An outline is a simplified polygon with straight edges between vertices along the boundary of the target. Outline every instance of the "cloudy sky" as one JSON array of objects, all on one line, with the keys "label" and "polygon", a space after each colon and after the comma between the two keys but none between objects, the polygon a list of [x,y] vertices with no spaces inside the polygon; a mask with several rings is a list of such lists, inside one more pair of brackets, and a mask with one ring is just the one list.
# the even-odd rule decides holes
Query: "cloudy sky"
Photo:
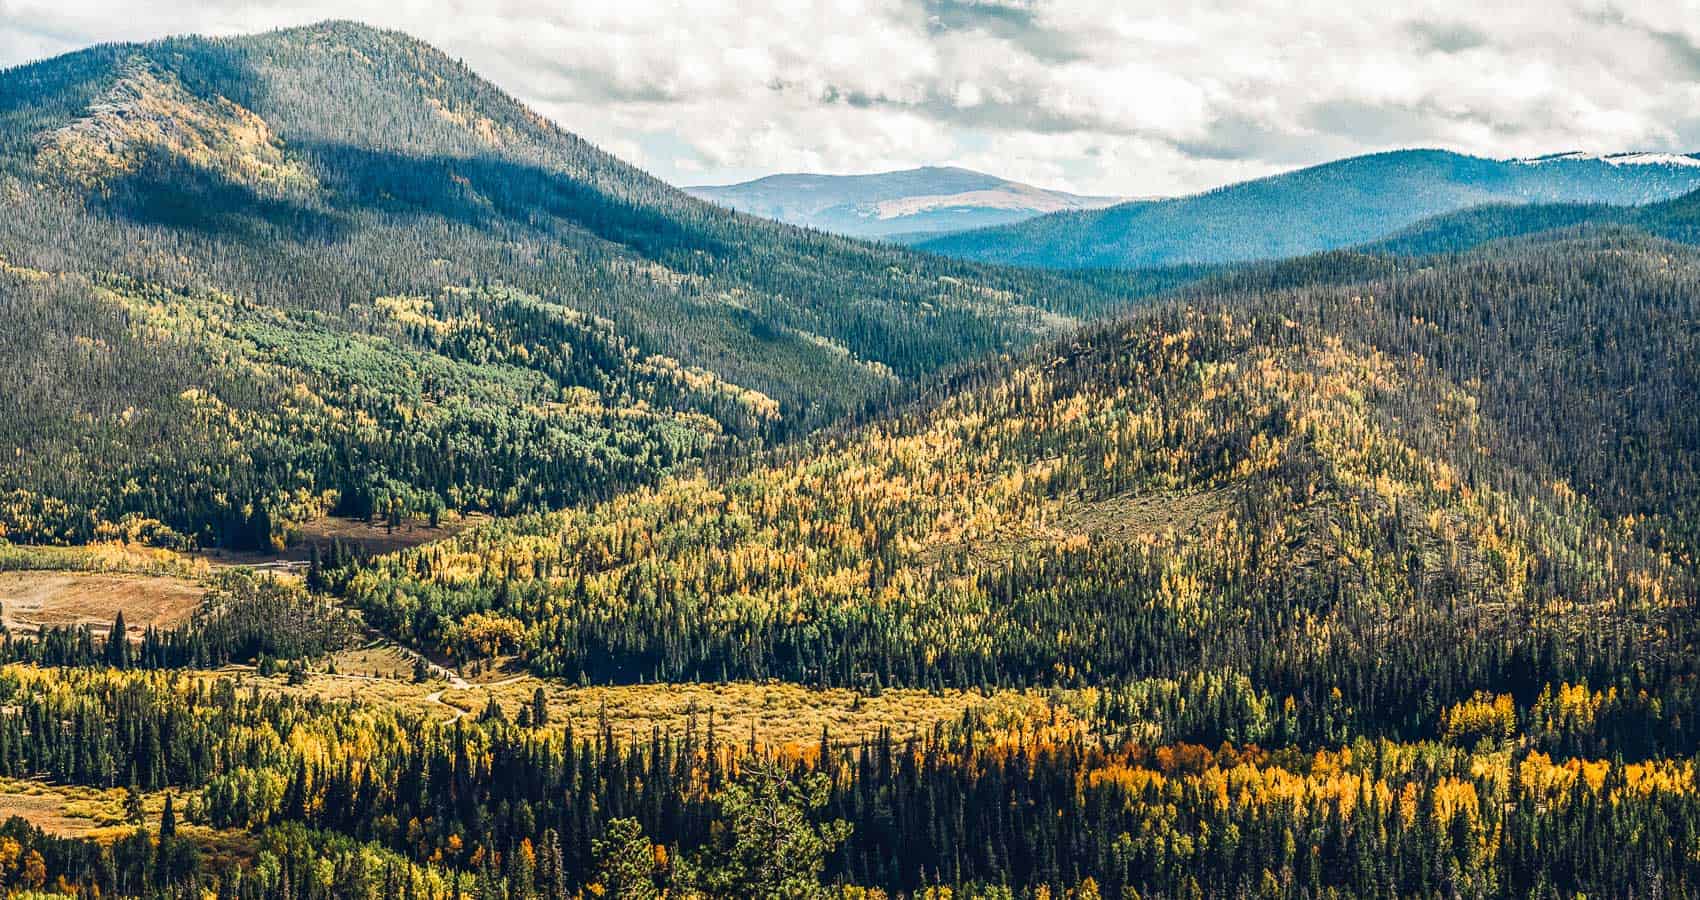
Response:
[{"label": "cloudy sky", "polygon": [[674,183],[722,183],[779,171],[870,172],[926,164],[958,164],[1049,186],[1126,196],[1180,193],[1361,152],[1411,146],[1436,146],[1501,157],[1561,151],[1700,150],[1700,0],[1550,0],[1391,2],[1150,2],[1146,0],[718,0],[304,0],[0,0],[0,67],[103,41],[138,40],[185,32],[230,34],[338,17],[406,30],[445,49],[560,123]]}]

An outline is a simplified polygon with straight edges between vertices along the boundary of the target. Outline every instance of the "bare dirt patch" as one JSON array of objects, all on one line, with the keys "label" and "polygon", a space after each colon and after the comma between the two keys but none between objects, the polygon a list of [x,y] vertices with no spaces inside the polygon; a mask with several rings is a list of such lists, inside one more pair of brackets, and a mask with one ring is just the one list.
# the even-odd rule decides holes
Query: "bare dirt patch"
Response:
[{"label": "bare dirt patch", "polygon": [[31,634],[47,627],[89,624],[97,634],[105,634],[119,610],[124,613],[129,638],[139,641],[147,627],[172,628],[186,621],[202,602],[207,589],[187,579],[166,576],[48,571],[0,571],[0,599],[5,627],[14,633]]},{"label": "bare dirt patch", "polygon": [[1115,541],[1128,541],[1169,531],[1185,534],[1214,523],[1230,511],[1233,501],[1232,495],[1224,491],[1203,491],[1199,492],[1165,492],[1124,494],[1097,501],[1075,504],[1067,508],[1056,527],[1060,532],[1083,533]]},{"label": "bare dirt patch", "polygon": [[393,527],[379,520],[369,521],[336,517],[321,517],[302,524],[300,528],[303,544],[328,544],[335,540],[362,548],[366,552],[377,554],[393,552],[449,537],[489,519],[477,513],[454,517],[445,516],[436,527],[423,520],[406,520]]},{"label": "bare dirt patch", "polygon": [[1052,519],[1042,527],[1029,523],[1009,523],[994,533],[967,543],[938,544],[923,552],[922,561],[935,562],[952,552],[965,551],[983,565],[1005,564],[1019,553],[1039,546],[1057,545],[1079,536],[1102,542],[1129,543],[1171,532],[1185,536],[1216,525],[1232,511],[1234,500],[1232,490],[1131,492],[1094,500],[1074,499],[1062,502]]},{"label": "bare dirt patch", "polygon": [[[64,837],[104,837],[123,824],[124,792],[120,789],[105,790],[93,787],[58,785],[37,779],[0,779],[0,820],[17,816],[49,833]],[[155,816],[162,807],[164,794],[158,794],[151,806]],[[144,797],[144,813],[150,809],[149,798]]]},{"label": "bare dirt patch", "polygon": [[48,791],[40,793],[0,793],[0,818],[20,817],[34,826],[48,833],[63,837],[85,837],[108,824],[90,818],[69,813],[65,808],[65,798],[56,793]]},{"label": "bare dirt patch", "polygon": [[282,571],[297,571],[305,568],[313,545],[325,547],[336,541],[371,555],[391,553],[450,537],[488,520],[487,516],[474,513],[460,516],[445,516],[436,527],[421,519],[410,519],[392,527],[380,519],[366,520],[329,516],[321,516],[303,523],[295,529],[299,539],[282,552],[244,552],[212,549],[196,552],[194,556],[212,565],[239,566],[276,569]]}]

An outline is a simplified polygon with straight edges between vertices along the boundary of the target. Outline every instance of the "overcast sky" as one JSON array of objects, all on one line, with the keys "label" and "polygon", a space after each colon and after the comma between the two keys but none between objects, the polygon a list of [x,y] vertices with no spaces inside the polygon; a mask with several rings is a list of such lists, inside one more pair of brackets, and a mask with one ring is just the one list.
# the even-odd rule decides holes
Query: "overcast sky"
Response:
[{"label": "overcast sky", "polygon": [[0,0],[0,67],[104,41],[146,39],[184,32],[231,34],[338,17],[402,29],[443,48],[571,130],[674,183],[721,183],[780,171],[871,172],[925,164],[958,164],[1048,186],[1127,196],[1180,193],[1361,152],[1430,145],[1500,157],[1561,151],[1700,150],[1700,0],[1351,2],[1144,2],[1133,0],[528,0],[261,2],[256,0]]}]

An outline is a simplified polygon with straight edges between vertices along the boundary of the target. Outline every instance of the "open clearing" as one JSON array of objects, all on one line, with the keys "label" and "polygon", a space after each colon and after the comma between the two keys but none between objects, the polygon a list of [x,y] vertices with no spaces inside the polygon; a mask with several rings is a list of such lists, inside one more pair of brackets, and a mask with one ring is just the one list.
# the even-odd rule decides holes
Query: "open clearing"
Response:
[{"label": "open clearing", "polygon": [[[108,843],[131,835],[136,827],[125,818],[125,791],[120,788],[104,789],[92,787],[52,784],[40,779],[0,779],[0,822],[16,816],[48,833],[65,838],[86,838]],[[215,864],[250,863],[254,854],[252,836],[236,829],[218,830],[186,821],[187,809],[194,803],[195,791],[176,790],[142,793],[142,824],[157,833],[167,794],[174,794],[179,812],[179,834],[191,838]]]},{"label": "open clearing", "polygon": [[977,692],[952,690],[938,693],[909,689],[889,689],[876,696],[849,689],[815,689],[789,683],[703,683],[593,687],[568,686],[530,676],[521,677],[463,690],[447,689],[441,696],[442,702],[477,715],[493,696],[511,722],[539,688],[543,688],[552,728],[570,724],[579,736],[595,735],[604,723],[618,740],[645,739],[657,728],[662,732],[682,732],[694,719],[697,729],[705,729],[711,716],[721,740],[746,741],[753,735],[758,743],[769,746],[808,745],[818,741],[824,728],[833,743],[851,743],[887,730],[897,739],[924,734],[940,723],[959,719],[970,708],[988,719],[1027,720],[1047,704],[1041,694],[1006,691],[987,697]]},{"label": "open clearing", "polygon": [[654,730],[679,734],[692,724],[705,730],[711,718],[722,740],[744,742],[753,734],[762,745],[813,744],[825,729],[834,743],[851,743],[886,730],[898,738],[924,734],[938,724],[959,719],[969,710],[995,726],[1043,721],[1053,716],[1049,694],[1038,691],[999,691],[988,697],[977,692],[888,689],[877,696],[848,689],[816,689],[786,683],[706,683],[578,687],[523,674],[495,673],[496,680],[456,688],[440,677],[418,684],[411,682],[412,658],[392,647],[371,647],[335,655],[336,674],[314,673],[301,685],[288,685],[284,675],[261,679],[251,669],[231,667],[224,674],[238,674],[245,684],[297,696],[314,696],[330,701],[399,706],[441,720],[480,715],[493,697],[510,721],[517,720],[522,706],[529,706],[537,689],[543,689],[551,730],[560,731],[569,725],[580,738],[593,736],[606,726],[618,740],[647,739]]},{"label": "open clearing", "polygon": [[[125,792],[122,788],[104,789],[94,787],[52,784],[40,779],[0,779],[0,821],[15,815],[50,833],[66,837],[106,837],[127,834],[130,830],[125,818]],[[165,791],[142,795],[144,818],[156,824],[163,809]],[[178,791],[179,801],[185,793]]]},{"label": "open clearing", "polygon": [[118,823],[121,817],[95,819],[96,810],[83,808],[92,798],[71,796],[70,790],[35,782],[11,782],[0,787],[0,820],[16,816],[47,832],[64,837],[85,837]]},{"label": "open clearing", "polygon": [[5,626],[15,633],[34,633],[45,627],[90,624],[95,632],[104,635],[118,611],[123,611],[130,639],[139,640],[147,627],[170,628],[185,622],[205,598],[206,589],[192,581],[172,576],[51,571],[0,571],[0,602]]},{"label": "open clearing", "polygon": [[420,520],[409,519],[392,528],[380,520],[369,521],[339,517],[323,516],[303,523],[300,528],[303,545],[310,543],[330,544],[333,540],[360,547],[371,554],[389,553],[452,536],[466,529],[487,521],[488,517],[475,513],[463,515],[445,515],[437,527]]},{"label": "open clearing", "polygon": [[303,568],[309,559],[312,545],[325,547],[336,541],[372,555],[391,553],[450,537],[489,520],[488,516],[476,513],[462,515],[445,515],[436,527],[421,519],[408,519],[393,527],[379,519],[367,520],[330,516],[319,516],[295,526],[292,545],[280,552],[231,551],[214,548],[198,551],[189,555],[214,566],[243,566],[284,571],[295,571]]}]

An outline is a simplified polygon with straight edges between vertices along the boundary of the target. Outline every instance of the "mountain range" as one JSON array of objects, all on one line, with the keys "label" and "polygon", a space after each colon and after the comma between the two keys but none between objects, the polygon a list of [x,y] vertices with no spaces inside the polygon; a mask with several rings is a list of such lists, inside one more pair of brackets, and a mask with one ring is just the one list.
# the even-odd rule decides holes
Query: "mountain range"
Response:
[{"label": "mountain range", "polygon": [[90,539],[103,527],[253,547],[289,540],[288,524],[324,510],[402,515],[440,508],[519,512],[609,493],[733,442],[770,441],[827,422],[906,379],[1028,343],[1128,301],[1131,283],[997,269],[852,241],[729,212],[676,191],[552,124],[437,50],[401,34],[340,22],[231,39],[180,38],[139,45],[105,45],[0,73],[0,191],[10,212],[0,223],[0,308],[10,325],[0,343],[0,443],[12,448],[0,477],[0,534],[35,539]]},{"label": "mountain range", "polygon": [[1098,209],[1121,202],[1118,198],[1081,196],[1037,187],[957,167],[926,167],[876,174],[843,176],[804,174],[773,175],[734,185],[689,187],[684,190],[694,196],[753,215],[852,237],[915,240],[934,234],[1014,223],[1051,212]]},{"label": "mountain range", "polygon": [[[1496,161],[1431,150],[1364,156],[1195,196],[1054,213],[922,242],[975,261],[827,232],[863,221],[931,226],[1086,202],[954,169],[818,182],[826,207],[797,206],[798,178],[754,183],[769,215],[824,217],[803,228],[726,208],[662,183],[550,122],[438,50],[400,33],[336,21],[257,35],[101,46],[0,72],[0,894],[73,896],[1091,900],[1198,898],[1699,896],[1700,878],[1700,163],[1653,154]],[[270,563],[267,571],[208,563],[214,546]]]},{"label": "mountain range", "polygon": [[1133,268],[1180,264],[1211,264],[1290,257],[1380,240],[1423,219],[1486,204],[1577,203],[1626,205],[1663,201],[1700,188],[1700,157],[1638,153],[1601,156],[1571,153],[1528,159],[1494,160],[1438,150],[1404,150],[1345,159],[1185,197],[1125,203],[1098,210],[1051,213],[1015,224],[918,240],[913,245],[926,251],[971,260],[1053,268]]}]

